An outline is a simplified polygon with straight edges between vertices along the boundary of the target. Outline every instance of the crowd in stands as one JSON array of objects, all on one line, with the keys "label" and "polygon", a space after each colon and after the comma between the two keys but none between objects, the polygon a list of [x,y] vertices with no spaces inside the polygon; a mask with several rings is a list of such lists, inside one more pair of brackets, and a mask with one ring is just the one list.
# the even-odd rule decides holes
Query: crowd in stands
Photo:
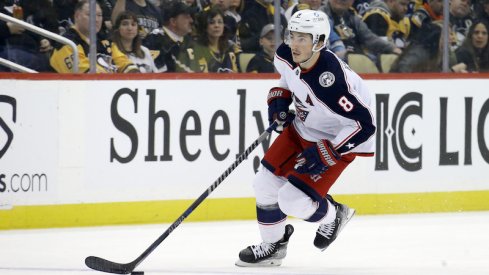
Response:
[{"label": "crowd in stands", "polygon": [[[273,62],[274,50],[283,40],[276,41],[275,30],[284,38],[288,20],[294,12],[304,9],[321,10],[329,16],[331,28],[328,48],[355,70],[359,64],[354,60],[361,60],[362,66],[369,62],[380,72],[406,73],[413,72],[441,72],[443,51],[443,0],[281,0],[280,10],[275,10],[273,0],[98,0],[96,6],[97,53],[96,60],[96,73],[152,73],[177,72],[181,73],[204,72],[231,73],[244,72],[259,73],[274,72]],[[90,67],[89,0],[0,0],[0,12],[14,17],[70,39],[77,45],[79,59],[78,72],[88,72]],[[449,0],[449,68],[454,72],[489,72],[489,0]],[[16,24],[0,21],[0,57],[40,72],[70,73],[73,68],[73,51],[70,47],[33,33]],[[279,13],[281,26],[273,25],[275,13]],[[390,56],[389,65],[382,64],[384,56]],[[0,72],[12,71],[0,64]]]}]

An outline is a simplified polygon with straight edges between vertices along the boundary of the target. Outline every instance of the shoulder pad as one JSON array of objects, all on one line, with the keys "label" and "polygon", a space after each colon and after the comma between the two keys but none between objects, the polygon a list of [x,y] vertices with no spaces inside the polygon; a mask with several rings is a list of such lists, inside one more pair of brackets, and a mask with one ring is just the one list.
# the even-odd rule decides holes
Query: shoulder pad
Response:
[{"label": "shoulder pad", "polygon": [[290,56],[291,58],[291,52],[289,46],[284,43],[283,43],[277,48],[276,53],[276,55],[282,58],[287,59],[289,59],[286,57]]},{"label": "shoulder pad", "polygon": [[275,56],[275,61],[273,62],[277,62],[277,60],[287,63],[287,64],[290,68],[294,68],[297,66],[296,65],[293,60],[291,51],[289,47],[289,46],[284,43],[282,43],[278,48],[276,51]]}]

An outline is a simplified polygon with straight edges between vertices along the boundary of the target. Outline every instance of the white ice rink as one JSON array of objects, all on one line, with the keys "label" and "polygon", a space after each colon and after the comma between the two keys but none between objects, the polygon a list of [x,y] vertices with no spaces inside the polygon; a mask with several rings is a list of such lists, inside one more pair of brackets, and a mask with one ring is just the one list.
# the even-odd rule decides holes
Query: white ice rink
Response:
[{"label": "white ice rink", "polygon": [[[255,221],[240,221],[197,223],[183,222],[137,269],[148,275],[167,274],[316,274],[345,275],[434,275],[470,275],[489,274],[489,212],[466,212],[460,213],[372,216],[355,216],[330,248],[322,253],[312,246],[316,225],[297,220],[290,220],[296,229],[289,243],[288,254],[281,267],[269,268],[241,268],[234,266],[239,250],[248,245],[260,242]],[[17,275],[104,274],[90,269],[84,265],[85,256],[92,255],[118,262],[130,262],[138,256],[168,228],[169,224],[155,225],[33,230],[0,231],[0,275]]]}]

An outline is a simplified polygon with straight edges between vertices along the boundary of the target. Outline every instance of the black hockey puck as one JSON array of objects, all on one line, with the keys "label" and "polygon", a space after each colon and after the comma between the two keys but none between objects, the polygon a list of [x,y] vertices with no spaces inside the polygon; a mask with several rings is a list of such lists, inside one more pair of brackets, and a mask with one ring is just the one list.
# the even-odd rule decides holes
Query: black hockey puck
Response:
[{"label": "black hockey puck", "polygon": [[144,272],[142,271],[135,271],[131,272],[131,275],[144,275]]}]

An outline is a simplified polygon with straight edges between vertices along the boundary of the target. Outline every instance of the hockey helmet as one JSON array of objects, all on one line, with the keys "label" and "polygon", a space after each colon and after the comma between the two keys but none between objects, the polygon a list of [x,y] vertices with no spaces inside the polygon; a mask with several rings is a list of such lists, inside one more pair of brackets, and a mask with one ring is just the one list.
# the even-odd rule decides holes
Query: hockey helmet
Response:
[{"label": "hockey helmet", "polygon": [[[329,38],[330,33],[331,29],[328,16],[324,12],[316,10],[301,10],[294,13],[289,21],[288,27],[288,31],[287,35],[290,35],[290,32],[296,32],[307,33],[312,35],[313,45],[313,51],[315,52],[319,51],[325,47]],[[324,39],[323,44],[319,49],[315,49],[320,40],[321,35],[324,35]]]}]

